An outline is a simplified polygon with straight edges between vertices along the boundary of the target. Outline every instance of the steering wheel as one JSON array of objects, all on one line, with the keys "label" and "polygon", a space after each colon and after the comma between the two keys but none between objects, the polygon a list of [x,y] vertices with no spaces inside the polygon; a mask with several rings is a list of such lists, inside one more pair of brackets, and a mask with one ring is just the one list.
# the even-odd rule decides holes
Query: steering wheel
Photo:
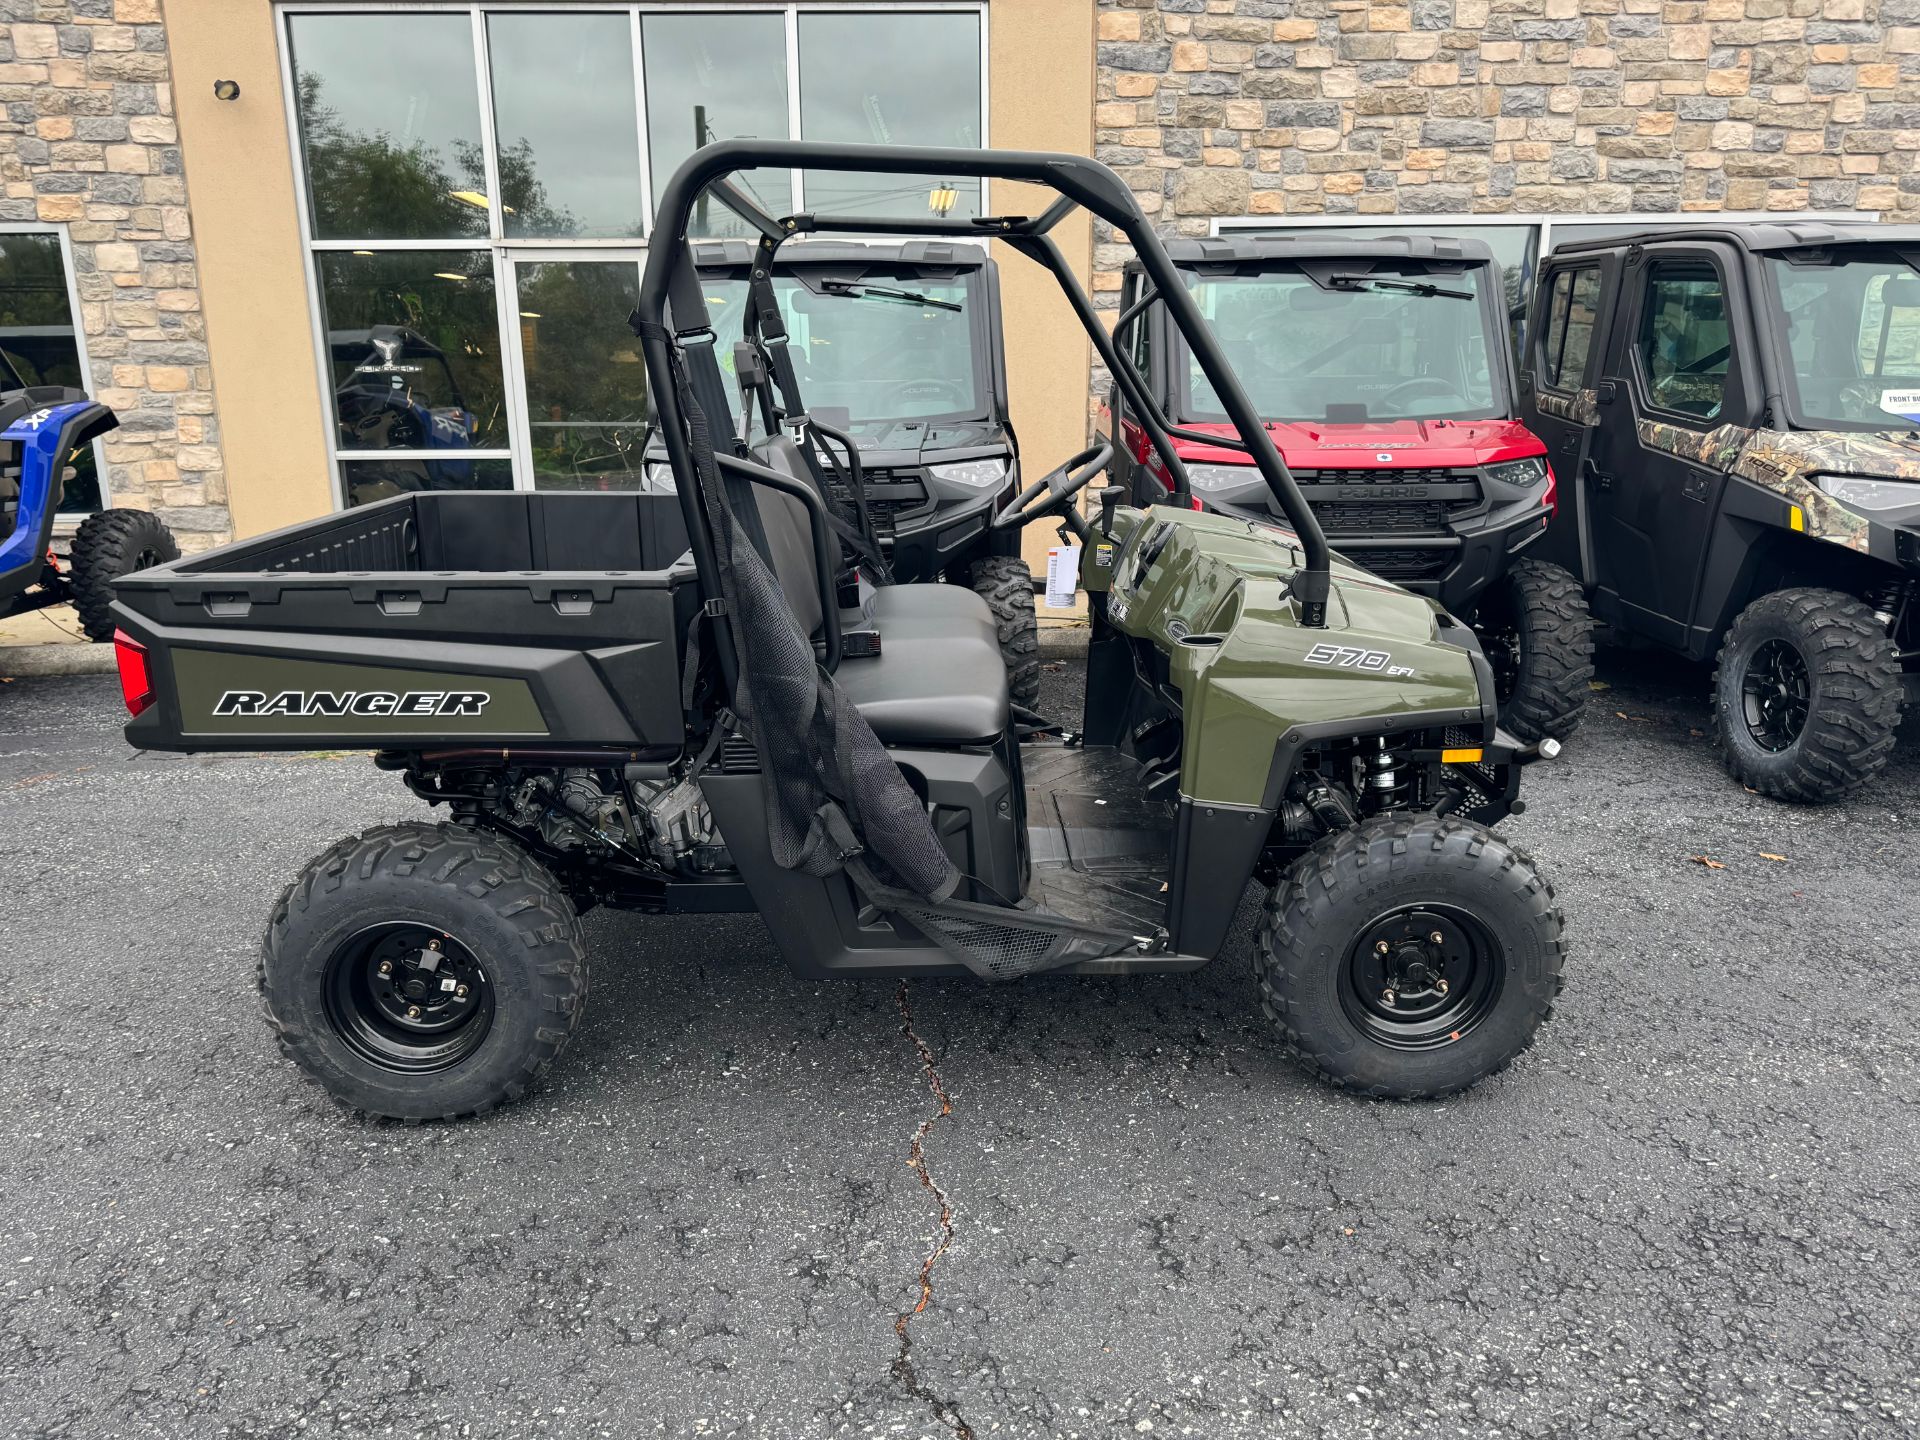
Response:
[{"label": "steering wheel", "polygon": [[1107,468],[1114,456],[1111,442],[1103,441],[1088,447],[1029,485],[994,516],[990,528],[1001,531],[1015,529],[1053,514],[1067,511],[1072,498],[1085,488],[1095,476]]},{"label": "steering wheel", "polygon": [[891,388],[889,408],[897,408],[905,404],[929,401],[954,409],[964,408],[972,402],[969,387],[956,381],[935,377],[927,377],[897,382]]},{"label": "steering wheel", "polygon": [[1436,376],[1426,376],[1411,379],[1393,387],[1381,397],[1381,404],[1390,404],[1409,399],[1418,394],[1428,393],[1458,395],[1459,391],[1455,385],[1444,377]]}]

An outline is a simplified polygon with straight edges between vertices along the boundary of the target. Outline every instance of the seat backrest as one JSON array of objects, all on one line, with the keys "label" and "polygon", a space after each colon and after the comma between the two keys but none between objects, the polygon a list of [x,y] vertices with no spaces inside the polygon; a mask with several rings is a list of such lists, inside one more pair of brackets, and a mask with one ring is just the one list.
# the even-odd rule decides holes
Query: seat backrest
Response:
[{"label": "seat backrest", "polygon": [[[820,635],[824,621],[809,511],[801,500],[758,483],[752,487],[754,499],[766,536],[768,557],[776,579],[791,609],[809,635]],[[794,441],[782,434],[755,442],[749,451],[752,460],[813,488],[813,479]]]}]

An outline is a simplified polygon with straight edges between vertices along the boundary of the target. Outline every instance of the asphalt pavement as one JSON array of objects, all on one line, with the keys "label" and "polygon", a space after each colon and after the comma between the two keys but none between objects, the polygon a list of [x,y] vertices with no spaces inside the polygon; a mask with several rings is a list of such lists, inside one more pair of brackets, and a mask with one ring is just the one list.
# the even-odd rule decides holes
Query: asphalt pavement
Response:
[{"label": "asphalt pavement", "polygon": [[[260,1019],[251,975],[268,905],[293,871],[337,836],[425,809],[362,755],[171,757],[127,750],[111,677],[23,679],[0,685],[0,1427],[8,1437],[561,1436],[1911,1436],[1920,1412],[1916,1188],[1920,1175],[1919,726],[1872,792],[1831,809],[1788,809],[1743,792],[1715,763],[1697,669],[1604,653],[1590,720],[1560,761],[1528,772],[1529,813],[1508,824],[1554,878],[1571,928],[1566,994],[1536,1047],[1503,1076],[1448,1104],[1369,1104],[1321,1089],[1287,1065],[1257,1015],[1247,960],[1251,901],[1222,961],[1190,977],[908,985],[913,1027],[953,1108],[944,1118],[891,982],[799,982],[783,970],[758,919],[588,916],[594,992],[574,1046],[530,1099],[481,1121],[407,1128],[344,1114],[278,1055]],[[896,1335],[944,1229],[909,1148],[926,1121],[925,1167],[953,1212],[927,1305]],[[1056,659],[1046,681],[1056,706],[1077,678]]]}]

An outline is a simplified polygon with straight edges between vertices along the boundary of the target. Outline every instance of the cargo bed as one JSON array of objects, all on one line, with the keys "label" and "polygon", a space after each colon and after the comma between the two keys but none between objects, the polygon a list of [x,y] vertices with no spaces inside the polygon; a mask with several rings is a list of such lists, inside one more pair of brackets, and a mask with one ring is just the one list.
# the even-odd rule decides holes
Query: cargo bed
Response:
[{"label": "cargo bed", "polygon": [[422,492],[339,513],[152,569],[118,583],[115,616],[134,651],[123,654],[123,679],[132,690],[143,680],[150,698],[126,730],[132,743],[154,749],[371,748],[445,743],[609,747],[678,754],[685,739],[679,681],[687,631],[700,603],[679,502],[674,495],[620,493]]}]

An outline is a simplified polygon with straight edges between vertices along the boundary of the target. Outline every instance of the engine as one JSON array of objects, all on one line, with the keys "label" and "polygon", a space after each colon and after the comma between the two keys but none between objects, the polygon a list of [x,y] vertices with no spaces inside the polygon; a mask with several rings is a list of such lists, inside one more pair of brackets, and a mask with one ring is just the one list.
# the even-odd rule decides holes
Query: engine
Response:
[{"label": "engine", "polygon": [[416,764],[406,771],[410,787],[429,802],[449,804],[456,818],[506,830],[552,863],[637,870],[692,877],[727,874],[735,868],[698,783],[677,766],[628,764],[619,768],[586,766],[559,767],[446,765],[435,767]]}]

